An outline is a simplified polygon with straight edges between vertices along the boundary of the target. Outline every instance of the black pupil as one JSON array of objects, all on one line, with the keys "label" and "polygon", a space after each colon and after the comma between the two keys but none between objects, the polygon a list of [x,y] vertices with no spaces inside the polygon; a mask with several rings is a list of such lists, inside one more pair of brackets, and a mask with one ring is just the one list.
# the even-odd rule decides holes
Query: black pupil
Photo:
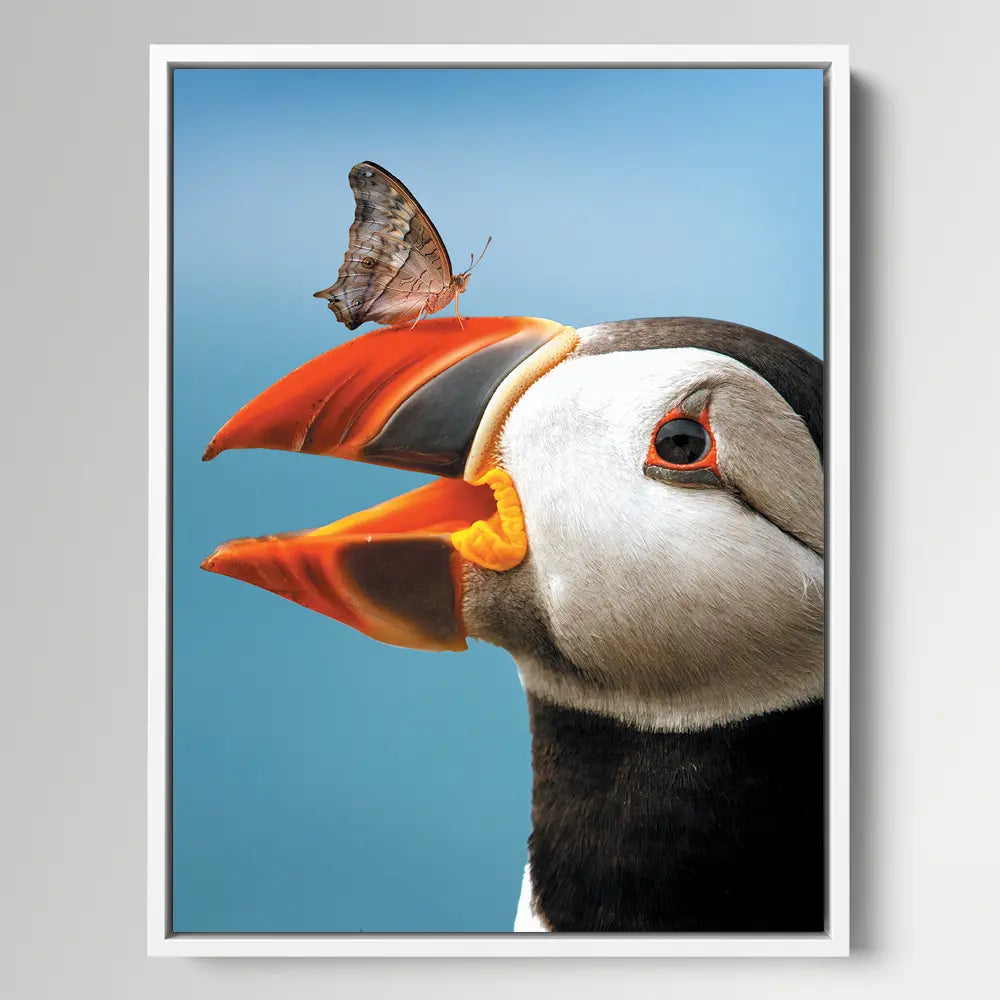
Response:
[{"label": "black pupil", "polygon": [[658,455],[665,461],[674,465],[687,465],[695,463],[704,458],[710,449],[710,438],[704,427],[699,423],[690,419],[678,418],[667,422],[658,429],[654,443]]}]

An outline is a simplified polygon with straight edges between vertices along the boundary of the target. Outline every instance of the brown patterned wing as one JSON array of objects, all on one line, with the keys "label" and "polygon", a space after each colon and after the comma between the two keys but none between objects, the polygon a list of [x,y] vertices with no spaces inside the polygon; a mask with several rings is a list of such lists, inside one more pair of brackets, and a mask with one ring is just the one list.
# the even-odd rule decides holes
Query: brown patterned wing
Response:
[{"label": "brown patterned wing", "polygon": [[405,185],[382,167],[366,160],[354,166],[349,173],[349,181],[356,200],[355,218],[349,232],[349,246],[335,284],[314,295],[327,299],[338,320],[352,330],[369,320],[385,325],[414,320],[424,309],[429,297],[436,296],[452,284],[451,262],[446,247],[430,219]]}]

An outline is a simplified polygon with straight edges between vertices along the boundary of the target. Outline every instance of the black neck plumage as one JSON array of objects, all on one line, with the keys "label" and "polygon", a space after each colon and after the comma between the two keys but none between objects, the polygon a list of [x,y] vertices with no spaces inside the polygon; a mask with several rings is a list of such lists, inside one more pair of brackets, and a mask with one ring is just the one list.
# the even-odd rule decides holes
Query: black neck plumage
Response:
[{"label": "black neck plumage", "polygon": [[533,748],[533,831],[528,842],[536,912],[555,931],[801,932],[822,932],[825,912],[824,815],[824,719],[822,702],[691,733],[643,732],[603,716],[557,706],[529,695]]}]

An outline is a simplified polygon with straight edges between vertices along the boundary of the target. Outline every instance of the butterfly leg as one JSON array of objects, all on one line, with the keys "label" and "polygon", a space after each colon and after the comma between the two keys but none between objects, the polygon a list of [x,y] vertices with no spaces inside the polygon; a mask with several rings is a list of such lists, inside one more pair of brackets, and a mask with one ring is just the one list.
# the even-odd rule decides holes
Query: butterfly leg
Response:
[{"label": "butterfly leg", "polygon": [[460,324],[460,328],[464,330],[464,325],[463,318],[460,313],[459,308],[459,295],[456,294],[455,299],[455,307],[456,315],[458,319]]},{"label": "butterfly leg", "polygon": [[423,308],[418,314],[416,318],[410,328],[411,330],[414,329],[417,324],[425,315],[425,311]]}]

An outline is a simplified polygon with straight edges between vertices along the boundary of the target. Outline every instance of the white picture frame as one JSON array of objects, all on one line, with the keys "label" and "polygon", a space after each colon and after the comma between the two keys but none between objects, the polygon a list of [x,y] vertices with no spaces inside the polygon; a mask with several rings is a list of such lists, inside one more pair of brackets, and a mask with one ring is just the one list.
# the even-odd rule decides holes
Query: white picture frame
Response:
[{"label": "white picture frame", "polygon": [[[849,458],[850,347],[849,198],[849,65],[846,45],[769,46],[765,45],[212,45],[154,45],[150,47],[149,348],[148,864],[147,949],[153,956],[564,957],[835,957],[849,954]],[[170,601],[168,568],[170,536],[170,313],[170,81],[173,68],[196,66],[346,66],[497,66],[822,68],[825,75],[826,197],[826,314],[827,664],[826,681],[827,739],[828,907],[826,933],[813,935],[530,934],[173,934],[170,915]]]}]

